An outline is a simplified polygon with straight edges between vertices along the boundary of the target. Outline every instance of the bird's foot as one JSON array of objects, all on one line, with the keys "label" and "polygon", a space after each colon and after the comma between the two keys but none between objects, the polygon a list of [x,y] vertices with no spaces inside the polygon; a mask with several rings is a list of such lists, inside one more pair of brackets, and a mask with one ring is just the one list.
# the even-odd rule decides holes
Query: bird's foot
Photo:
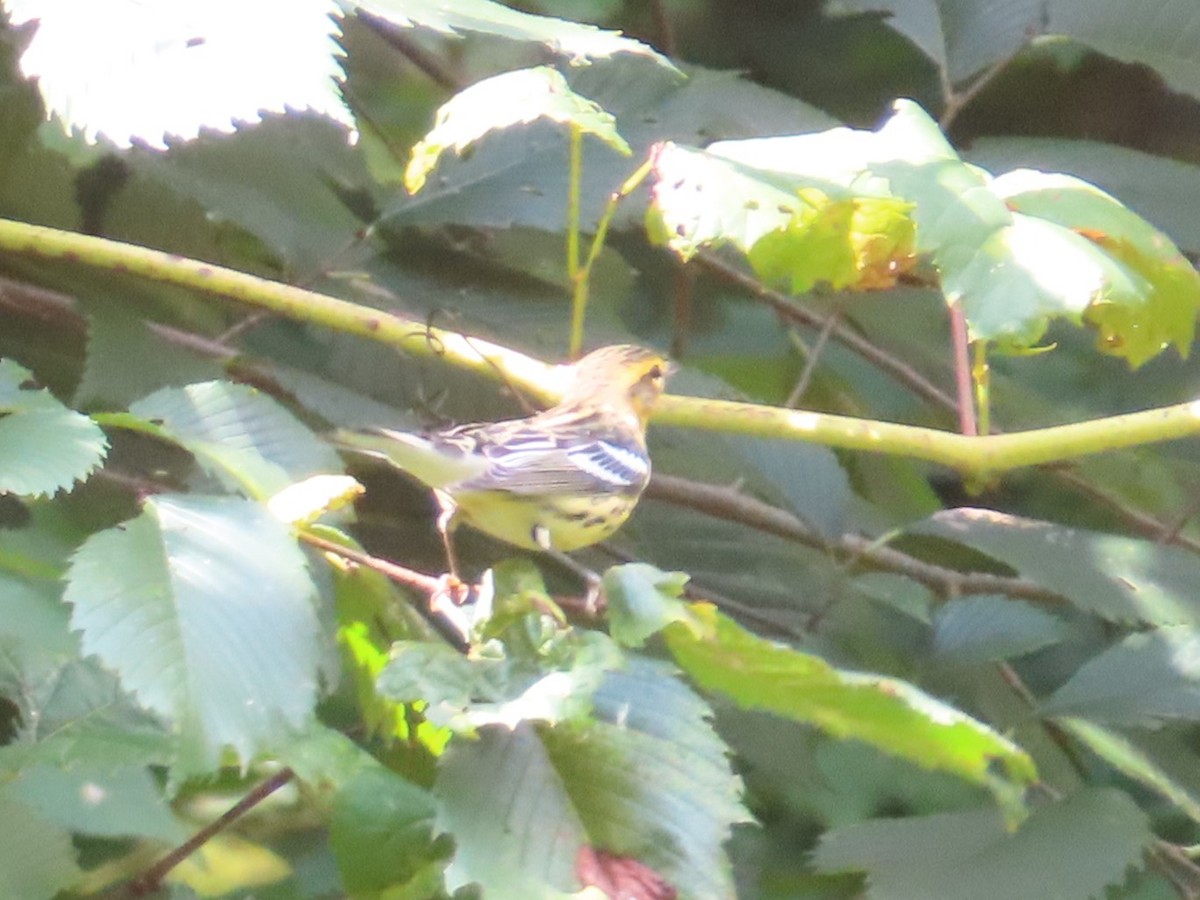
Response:
[{"label": "bird's foot", "polygon": [[607,606],[607,598],[605,594],[601,577],[593,572],[589,572],[584,579],[586,587],[583,604],[585,614],[593,618],[600,618]]},{"label": "bird's foot", "polygon": [[454,573],[446,573],[438,577],[435,588],[430,596],[430,604],[432,609],[447,602],[457,607],[465,605],[471,598],[476,589],[470,584],[465,582]]}]

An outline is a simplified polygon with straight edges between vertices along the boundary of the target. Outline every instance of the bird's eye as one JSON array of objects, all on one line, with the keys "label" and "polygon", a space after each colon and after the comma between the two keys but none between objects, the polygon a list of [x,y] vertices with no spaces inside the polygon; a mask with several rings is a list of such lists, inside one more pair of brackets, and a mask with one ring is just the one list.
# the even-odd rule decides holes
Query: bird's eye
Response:
[{"label": "bird's eye", "polygon": [[661,367],[656,364],[650,369],[648,375],[653,379],[659,379],[663,377],[663,372]]}]

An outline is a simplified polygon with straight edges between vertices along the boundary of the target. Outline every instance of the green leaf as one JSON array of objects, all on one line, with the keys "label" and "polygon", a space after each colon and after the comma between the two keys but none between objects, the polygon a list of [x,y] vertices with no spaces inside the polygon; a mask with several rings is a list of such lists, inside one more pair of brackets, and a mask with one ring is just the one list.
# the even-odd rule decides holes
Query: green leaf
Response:
[{"label": "green leaf", "polygon": [[71,565],[65,599],[73,605],[72,625],[81,631],[84,652],[98,656],[145,705],[184,732],[198,765],[215,766],[222,748],[230,745],[244,760],[287,741],[289,733],[309,720],[317,694],[318,669],[323,659],[314,588],[303,556],[290,532],[256,503],[230,498],[159,495],[148,500],[143,514],[122,526],[95,534],[80,548]]},{"label": "green leaf", "polygon": [[616,130],[615,119],[594,102],[574,92],[557,70],[547,66],[513,71],[482,80],[461,91],[438,110],[434,127],[414,148],[405,175],[405,185],[410,193],[418,193],[443,152],[451,148],[460,156],[488,132],[544,119],[593,135],[615,150],[627,156],[633,151]]},{"label": "green leaf", "polygon": [[1107,724],[1157,728],[1170,720],[1200,720],[1200,633],[1193,629],[1180,627],[1130,635],[1083,665],[1042,706],[1043,714],[1085,718]]},{"label": "green leaf", "polygon": [[[1200,302],[1200,277],[1161,233],[1099,189],[1067,176],[1018,171],[995,179],[959,159],[928,115],[910,101],[897,101],[893,116],[875,133],[836,128],[820,134],[715,143],[704,153],[663,146],[656,157],[657,184],[650,233],[688,259],[699,247],[731,243],[743,251],[759,276],[769,281],[790,280],[792,291],[806,290],[819,279],[838,287],[888,287],[911,265],[914,246],[930,255],[940,274],[947,304],[962,304],[974,339],[996,342],[1002,350],[1023,350],[1040,341],[1053,317],[1098,327],[1101,348],[1139,366],[1170,343],[1186,353]],[[848,218],[846,203],[862,205]]]},{"label": "green leaf", "polygon": [[1061,619],[1027,603],[1007,597],[979,595],[951,600],[941,607],[934,619],[933,649],[939,658],[968,662],[997,661],[1024,655],[1060,642],[1067,634],[1066,625]]},{"label": "green leaf", "polygon": [[623,538],[634,539],[638,556],[664,569],[678,569],[688,573],[693,581],[747,606],[785,627],[801,628],[808,617],[828,604],[829,583],[842,577],[834,562],[822,552],[798,545],[794,541],[763,532],[750,531],[740,524],[648,499],[641,502],[630,523],[621,532]]},{"label": "green leaf", "polygon": [[388,663],[378,677],[377,688],[380,695],[396,703],[422,702],[427,704],[426,716],[432,721],[462,726],[459,720],[473,700],[482,696],[492,699],[499,693],[497,683],[503,678],[504,662],[500,659],[472,660],[447,644],[440,642],[399,641],[393,645]]},{"label": "green leaf", "polygon": [[609,673],[594,699],[597,722],[584,730],[556,729],[541,732],[547,750],[582,821],[592,846],[631,857],[650,866],[686,897],[734,897],[731,868],[724,847],[734,825],[752,821],[742,804],[743,783],[730,769],[729,749],[713,731],[709,706],[677,678],[669,666],[643,659],[632,659],[624,670]]},{"label": "green leaf", "polygon": [[[1185,358],[1191,346],[1200,299],[1200,275],[1166,236],[1114,198],[1093,185],[1071,176],[1018,169],[996,179],[991,187],[1015,210],[1081,233],[1128,275],[1121,280],[1114,269],[1107,277],[1107,289],[1091,301],[1085,317],[1099,329],[1099,348],[1127,359],[1135,367],[1158,354],[1166,345],[1173,345]],[[1055,264],[1063,265],[1063,254],[1056,255]]]},{"label": "green leaf", "polygon": [[[327,0],[282,1],[251,8],[214,6],[201,2],[180,2],[148,16],[144,9],[117,4],[76,10],[46,8],[45,4],[20,1],[7,8],[15,24],[37,19],[36,33],[21,58],[25,76],[36,79],[47,109],[57,116],[67,132],[78,131],[94,142],[100,134],[125,148],[135,141],[163,149],[163,134],[194,138],[203,127],[229,131],[234,121],[257,122],[262,111],[313,108],[348,126],[351,122],[334,83],[341,73],[336,61],[337,5]],[[108,29],[120,39],[96,43],[80,40],[81,36]],[[136,99],[128,87],[133,83],[147,86]],[[260,40],[264,28],[271,29],[272,41]]]},{"label": "green leaf", "polygon": [[0,773],[19,773],[38,765],[62,768],[85,766],[89,771],[102,773],[124,767],[165,763],[172,755],[173,743],[157,724],[122,693],[113,675],[100,668],[94,659],[79,659],[79,640],[69,629],[69,608],[61,601],[58,583],[25,580],[0,574],[0,691],[19,711],[20,723],[14,740],[0,748]]},{"label": "green leaf", "polygon": [[444,34],[479,33],[522,42],[538,42],[576,62],[591,59],[599,59],[623,53],[645,57],[672,71],[675,66],[645,43],[622,36],[619,32],[600,29],[594,26],[519,11],[489,0],[457,0],[452,6],[436,0],[357,0],[356,7],[402,27],[422,26]]},{"label": "green leaf", "polygon": [[852,583],[855,589],[863,595],[888,606],[919,622],[928,625],[932,624],[932,610],[935,603],[933,592],[927,587],[904,576],[888,573],[875,572],[857,576]]},{"label": "green leaf", "polygon": [[[269,115],[253,127],[238,129],[232,136],[207,133],[183,145],[173,147],[170,155],[137,153],[128,161],[135,175],[201,205],[210,222],[233,223],[259,239],[282,270],[282,280],[303,284],[327,272],[364,224],[345,201],[345,195],[360,191],[370,196],[372,187],[361,152],[348,143],[345,129],[327,117],[293,112],[286,115]],[[129,230],[155,221],[144,212],[145,200],[140,206],[128,209]],[[135,232],[121,237],[160,246],[161,237]],[[254,190],[247,190],[246,172],[254,172]]]},{"label": "green leaf", "polygon": [[[166,384],[181,386],[193,382],[216,378],[223,374],[221,361],[195,352],[168,338],[149,321],[154,315],[143,310],[140,303],[130,303],[128,297],[105,297],[87,306],[88,340],[83,375],[74,395],[74,402],[86,408],[123,408]],[[130,359],[137,359],[137,365],[130,365]]]},{"label": "green leaf", "polygon": [[[1021,575],[1056,592],[1080,608],[1119,623],[1139,622],[1154,625],[1200,624],[1200,609],[1196,608],[1194,586],[1200,578],[1200,563],[1191,552],[1161,544],[1012,516],[990,510],[964,508],[940,512],[911,529],[913,533],[939,536],[974,548],[1012,567]],[[1064,558],[1077,561],[1075,565],[1063,566]]]},{"label": "green leaf", "polygon": [[445,857],[449,849],[445,841],[434,841],[435,802],[429,793],[385,768],[377,766],[364,771],[341,787],[333,802],[329,837],[346,889],[354,895],[383,890],[393,885],[405,884]]},{"label": "green leaf", "polygon": [[933,770],[944,771],[992,790],[1010,820],[1019,819],[1023,809],[1022,792],[1037,777],[1032,760],[1024,751],[982,723],[896,679],[837,670],[820,658],[756,637],[710,607],[695,606],[694,611],[710,632],[700,638],[682,625],[672,625],[665,632],[669,648],[678,663],[702,688],[726,695],[743,708],[762,710],[815,726],[836,737],[854,738]]},{"label": "green leaf", "polygon": [[826,539],[840,538],[845,530],[846,512],[852,496],[849,480],[835,453],[827,447],[793,442],[758,438],[738,441],[736,445],[744,458],[757,469],[773,490],[779,493],[792,511]]},{"label": "green leaf", "polygon": [[578,851],[586,844],[613,853],[630,856],[656,870],[685,896],[718,897],[734,895],[730,869],[722,847],[734,823],[748,821],[740,802],[741,784],[730,770],[726,748],[711,729],[708,707],[659,663],[632,660],[626,670],[609,673],[595,697],[596,723],[535,729],[523,722],[512,731],[486,727],[477,742],[454,741],[444,759],[435,789],[439,802],[438,825],[454,837],[458,850],[447,874],[449,888],[477,881],[488,897],[546,896],[547,892],[576,890],[574,866]]},{"label": "green leaf", "polygon": [[28,520],[23,526],[0,529],[0,568],[31,583],[57,583],[65,569],[69,557],[90,531],[72,517],[65,504],[49,501],[27,505]]},{"label": "green leaf", "polygon": [[121,691],[115,677],[92,659],[33,665],[10,655],[0,639],[0,687],[17,701],[23,722],[14,741],[0,748],[0,771],[17,773],[40,764],[61,768],[83,765],[102,770],[115,770],[130,766],[168,764],[176,754],[176,742],[162,726]]},{"label": "green leaf", "polygon": [[70,835],[66,830],[48,821],[14,796],[11,787],[0,787],[0,818],[11,825],[0,830],[0,895],[13,900],[45,900],[72,884],[81,874],[76,862]]},{"label": "green leaf", "polygon": [[28,580],[0,571],[0,636],[9,636],[19,639],[24,648],[67,657],[77,652],[78,643],[68,628],[68,609],[61,601],[57,586],[41,581]]},{"label": "green leaf", "polygon": [[1178,4],[1165,0],[1152,0],[1139,7],[1139,16],[1132,21],[1128,16],[1128,7],[1118,0],[1056,0],[1049,7],[1048,31],[1073,38],[1119,60],[1146,65],[1153,69],[1175,90],[1200,98],[1200,68],[1197,64],[1194,42],[1180,37],[1193,35],[1199,19],[1197,10],[1189,4]]},{"label": "green leaf", "polygon": [[[352,681],[364,724],[369,734],[406,741],[412,738],[410,717],[405,707],[384,697],[377,689],[377,679],[389,661],[389,651],[394,641],[402,639],[433,638],[435,634],[430,626],[412,606],[398,598],[394,584],[378,571],[362,566],[334,566],[331,570],[337,613],[337,640],[343,649],[343,670]],[[320,537],[360,551],[359,545],[337,529],[318,525],[312,529]],[[417,724],[417,733],[432,729],[433,725]]]},{"label": "green leaf", "polygon": [[[668,139],[691,144],[707,144],[713,134],[738,136],[835,125],[833,118],[787,95],[758,86],[734,73],[690,67],[686,81],[670,71],[644,66],[611,65],[574,69],[567,73],[573,91],[592,99],[617,118],[617,127],[638,158],[644,158],[653,144]],[[561,236],[568,194],[569,153],[560,129],[546,122],[490,134],[469,158],[443,157],[436,177],[417,196],[400,198],[386,209],[382,221],[388,225],[431,225],[451,223],[506,230],[520,225]],[[584,141],[580,208],[585,230],[594,229],[614,191],[631,175],[634,163],[594,141]],[[641,192],[619,204],[613,229],[640,229],[645,206]],[[593,287],[602,283],[593,274]]]},{"label": "green leaf", "polygon": [[[891,195],[887,182],[873,176],[872,167],[884,163],[903,163],[910,167],[956,161],[959,157],[934,120],[914,101],[901,99],[894,102],[892,116],[875,132],[843,127],[833,128],[818,133],[714,142],[709,148],[713,154],[769,173],[812,180],[814,185],[853,190],[864,195],[883,197]],[[901,169],[888,174],[903,175]]]},{"label": "green leaf", "polygon": [[292,483],[317,473],[342,471],[342,463],[333,448],[319,438],[271,397],[244,385],[215,381],[178,388],[165,388],[132,405],[129,412],[149,425],[117,419],[127,427],[141,427],[190,451],[207,471],[258,499],[264,499]]},{"label": "green leaf", "polygon": [[448,832],[455,840],[456,852],[446,872],[447,888],[452,891],[469,883],[479,883],[488,898],[519,900],[578,890],[574,874],[576,852],[588,840],[583,825],[547,752],[531,725],[522,722],[512,730],[496,727],[482,729],[478,740],[454,740],[443,758],[434,790],[438,803],[436,822],[438,830]]},{"label": "green leaf", "polygon": [[310,721],[305,729],[273,754],[279,762],[292,768],[300,779],[311,786],[340,788],[365,772],[377,770],[379,763],[368,751],[341,732],[317,721]]},{"label": "green leaf", "polygon": [[750,168],[747,163],[724,158],[715,147],[707,151],[687,148],[669,142],[658,145],[653,154],[655,183],[646,227],[654,241],[665,244],[686,261],[703,248],[729,244],[741,250],[763,281],[784,284],[791,293],[802,293],[821,281],[835,288],[875,288],[893,285],[902,263],[912,257],[915,236],[907,202],[887,197],[830,195],[830,186],[812,178],[788,181],[781,173]]},{"label": "green leaf", "polygon": [[425,716],[433,723],[469,733],[484,725],[501,724],[511,728],[526,720],[557,722],[578,719],[591,709],[591,696],[607,670],[619,664],[621,658],[608,636],[584,632],[573,646],[565,647],[561,660],[533,660],[524,658],[520,648],[510,642],[508,659],[495,656],[466,657],[444,643],[401,641],[393,645],[390,661],[376,682],[381,695],[398,703],[426,702]]},{"label": "green leaf", "polygon": [[681,599],[688,577],[682,573],[668,573],[646,564],[632,563],[609,568],[603,575],[603,591],[606,599],[610,633],[615,640],[627,647],[642,647],[647,639],[674,621],[687,622],[691,620],[686,605]]},{"label": "green leaf", "polygon": [[1119,734],[1087,720],[1068,716],[1057,718],[1057,723],[1084,744],[1098,756],[1123,774],[1162,796],[1175,805],[1194,821],[1200,822],[1200,802],[1174,780],[1137,747]]},{"label": "green leaf", "polygon": [[1103,189],[1183,245],[1190,247],[1200,246],[1200,228],[1188,192],[1200,176],[1200,167],[1176,160],[1096,141],[1025,137],[979,137],[964,154],[968,160],[993,172],[1005,172],[1019,167],[1071,174]]},{"label": "green leaf", "polygon": [[1145,816],[1126,794],[1110,789],[1087,789],[1036,809],[1015,833],[1010,833],[995,810],[980,810],[907,819],[870,821],[826,833],[814,857],[819,870],[861,869],[867,871],[871,897],[883,900],[1022,900],[1033,897],[1054,897],[1063,900],[1087,900],[1103,893],[1105,887],[1122,880],[1152,839]]},{"label": "green leaf", "polygon": [[1056,0],[1050,3],[1027,0],[996,5],[983,3],[954,3],[943,0],[839,0],[830,6],[838,12],[887,12],[886,23],[909,39],[955,82],[960,82],[990,66],[1003,62],[1029,43],[1032,36],[1071,38],[1119,60],[1151,66],[1176,90],[1200,96],[1200,77],[1192,45],[1178,37],[1192,33],[1197,21],[1196,10],[1188,4],[1178,4],[1165,0],[1153,0],[1139,7],[1140,17],[1134,22],[1127,17],[1128,7],[1119,0]]},{"label": "green leaf", "polygon": [[10,789],[12,795],[51,822],[70,831],[107,837],[140,836],[168,843],[178,843],[189,837],[189,829],[173,815],[158,786],[147,769],[130,767],[111,770],[82,763],[67,770],[42,764],[23,773]]},{"label": "green leaf", "polygon": [[0,492],[29,496],[48,495],[84,479],[102,464],[108,448],[108,442],[100,428],[89,418],[64,406],[45,389],[35,387],[32,373],[10,360],[0,360]]},{"label": "green leaf", "polygon": [[908,39],[945,72],[951,82],[959,82],[987,67],[1010,56],[1028,43],[1032,29],[1039,28],[1045,5],[1035,0],[1020,0],[997,6],[984,3],[955,3],[944,0],[837,0],[829,5],[831,12],[846,13],[885,12],[887,24]]},{"label": "green leaf", "polygon": [[1039,218],[1013,213],[1010,223],[992,232],[983,242],[969,249],[970,258],[943,266],[943,286],[948,302],[961,302],[969,323],[971,339],[997,342],[1001,350],[1027,348],[1041,341],[1051,318],[1064,318],[1078,325],[1095,304],[1113,304],[1126,307],[1140,303],[1149,287],[1137,274],[1121,266],[1085,238],[1068,229]]}]

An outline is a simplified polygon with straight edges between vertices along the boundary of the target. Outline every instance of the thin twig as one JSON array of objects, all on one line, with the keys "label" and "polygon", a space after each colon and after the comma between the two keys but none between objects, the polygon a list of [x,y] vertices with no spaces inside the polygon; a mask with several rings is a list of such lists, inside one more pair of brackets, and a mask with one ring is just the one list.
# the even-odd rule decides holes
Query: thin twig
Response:
[{"label": "thin twig", "polygon": [[300,540],[325,552],[330,553],[381,573],[390,579],[432,596],[442,587],[439,579],[357,550],[325,539],[308,532],[300,532]]},{"label": "thin twig", "polygon": [[460,78],[447,68],[441,59],[428,51],[413,39],[411,30],[397,25],[385,19],[359,9],[357,13],[359,18],[366,23],[387,43],[402,54],[419,70],[441,87],[454,92],[460,91],[465,85]]},{"label": "thin twig", "polygon": [[691,327],[694,308],[694,297],[695,275],[694,270],[686,264],[678,264],[675,268],[672,290],[674,318],[670,353],[676,358],[683,358],[691,332]]},{"label": "thin twig", "polygon": [[801,374],[785,401],[784,406],[794,409],[807,390],[822,353],[834,328],[840,320],[841,314],[841,304],[837,303],[829,313],[807,357]]},{"label": "thin twig", "polygon": [[1078,473],[1068,466],[1049,467],[1059,480],[1079,491],[1089,498],[1101,504],[1121,519],[1127,527],[1144,537],[1184,548],[1200,555],[1200,541],[1182,533],[1156,517],[1130,506],[1119,497]]},{"label": "thin twig", "polygon": [[[939,125],[943,131],[948,131],[961,111],[1017,57],[1030,44],[1028,39],[1005,56],[998,60],[976,79],[962,92],[955,92],[945,67],[938,67],[943,96],[944,108],[939,120]],[[1030,38],[1034,35],[1030,29]]]},{"label": "thin twig", "polygon": [[123,893],[116,895],[132,898],[143,897],[158,890],[167,874],[219,833],[227,828],[277,790],[293,780],[295,773],[291,768],[286,767],[257,785],[227,811],[125,885]]},{"label": "thin twig", "polygon": [[1164,876],[1172,883],[1182,900],[1195,900],[1200,897],[1200,866],[1179,846],[1157,838],[1149,851],[1150,859]]},{"label": "thin twig", "polygon": [[654,474],[646,496],[706,513],[716,518],[734,522],[808,546],[858,558],[860,563],[873,569],[889,571],[904,575],[927,586],[944,597],[981,593],[996,593],[1046,604],[1060,605],[1065,602],[1061,595],[1027,579],[974,572],[967,573],[926,562],[862,536],[847,534],[830,541],[789,512],[745,495],[732,488],[702,483],[667,475]]},{"label": "thin twig", "polygon": [[972,436],[978,435],[978,425],[976,415],[972,382],[966,318],[960,303],[954,303],[948,306],[957,398],[957,409],[961,434]]},{"label": "thin twig", "polygon": [[[1082,781],[1087,781],[1087,766],[1078,744],[1067,731],[1051,718],[1039,717],[1038,722],[1049,739],[1062,753],[1071,767]],[[1039,708],[1039,704],[1034,694],[1010,663],[1002,660],[996,666],[1002,679],[1026,706],[1030,711],[1036,714]]]},{"label": "thin twig", "polygon": [[415,607],[424,628],[432,628],[420,636],[424,639],[432,639],[436,636],[445,640],[462,653],[468,649],[470,641],[470,629],[465,621],[462,609],[452,598],[445,578],[437,578],[404,567],[392,562],[320,537],[307,531],[300,531],[299,536],[302,541],[325,552],[373,570],[396,582],[418,590],[427,595],[429,602],[425,607]]},{"label": "thin twig", "polygon": [[[1054,464],[1043,467],[1062,481],[1101,503],[1137,533],[1151,539],[1158,539],[1166,533],[1170,543],[1200,554],[1200,540],[1172,531],[1168,525],[1154,516],[1130,506],[1121,498],[1099,486],[1063,464]],[[945,410],[953,412],[959,408],[953,397],[943,391],[910,366],[870,342],[849,328],[840,325],[831,332],[832,337],[884,372],[891,375],[923,399]],[[789,298],[762,285],[752,277],[710,254],[702,253],[697,258],[698,262],[722,278],[736,284],[769,303],[783,317],[815,329],[822,328],[820,316]],[[992,426],[992,434],[1003,434],[1002,429]]]},{"label": "thin twig", "polygon": [[1187,524],[1200,510],[1200,496],[1195,496],[1185,505],[1182,511],[1176,514],[1174,522],[1165,524],[1161,532],[1156,538],[1156,542],[1161,545],[1165,545],[1177,542],[1181,531]]},{"label": "thin twig", "polygon": [[[894,377],[923,399],[949,411],[958,409],[954,398],[906,363],[875,345],[842,322],[837,322],[831,331],[831,337],[884,372]],[[724,280],[737,285],[770,304],[777,313],[786,319],[820,330],[826,323],[825,317],[804,307],[793,299],[764,286],[753,277],[708,252],[702,252],[695,257],[699,263]]]}]

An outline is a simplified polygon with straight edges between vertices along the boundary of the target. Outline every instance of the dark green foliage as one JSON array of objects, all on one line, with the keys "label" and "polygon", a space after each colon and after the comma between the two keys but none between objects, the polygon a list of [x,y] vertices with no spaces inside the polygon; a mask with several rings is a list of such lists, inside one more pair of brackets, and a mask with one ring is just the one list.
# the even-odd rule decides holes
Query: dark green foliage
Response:
[{"label": "dark green foliage", "polygon": [[[1143,898],[1194,895],[1200,839],[1200,530],[1192,522],[1200,476],[1193,438],[991,477],[984,445],[975,481],[909,459],[883,435],[870,453],[699,426],[650,429],[656,484],[612,545],[578,555],[603,576],[604,616],[584,610],[575,573],[462,529],[455,541],[476,590],[467,606],[363,558],[363,552],[436,578],[444,569],[430,496],[398,475],[340,456],[325,436],[336,427],[404,427],[521,415],[520,372],[489,381],[448,364],[429,324],[557,362],[567,356],[576,275],[566,258],[572,129],[579,133],[581,260],[600,224],[611,228],[589,271],[584,343],[635,342],[672,352],[674,394],[762,403],[761,422],[812,426],[808,410],[851,417],[868,437],[892,421],[953,430],[955,373],[948,303],[974,346],[975,399],[998,432],[1190,402],[1200,371],[1190,353],[1200,296],[1199,161],[1200,13],[1184,3],[1106,0],[757,3],[699,0],[500,5],[485,0],[294,3],[273,30],[201,9],[161,41],[138,16],[90,37],[130,59],[140,85],[161,88],[126,121],[86,101],[130,93],[103,79],[120,68],[72,50],[48,4],[25,0],[0,34],[0,897],[91,897],[139,874],[270,776],[283,785],[172,872],[162,897],[555,898],[597,885],[596,858],[619,874],[646,867],[685,898]],[[222,295],[216,265],[308,288],[411,321],[404,353],[310,302],[267,313],[258,294]],[[158,264],[199,275],[187,289],[116,245],[56,255],[10,220],[86,232],[180,255]],[[217,68],[177,87],[168,72],[223,55]]]}]

